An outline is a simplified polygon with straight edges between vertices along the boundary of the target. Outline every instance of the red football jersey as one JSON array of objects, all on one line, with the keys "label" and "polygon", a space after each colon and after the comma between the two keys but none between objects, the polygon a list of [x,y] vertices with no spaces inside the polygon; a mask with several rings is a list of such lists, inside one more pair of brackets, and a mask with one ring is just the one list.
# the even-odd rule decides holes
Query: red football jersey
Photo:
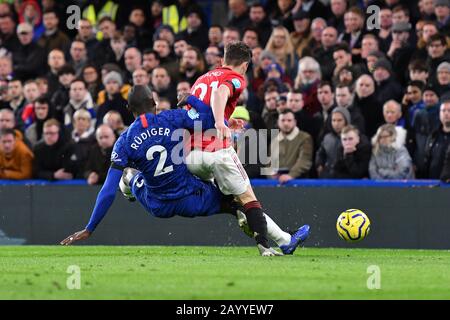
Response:
[{"label": "red football jersey", "polygon": [[[212,90],[217,88],[222,85],[226,85],[229,89],[231,94],[227,101],[224,113],[224,117],[227,122],[234,111],[238,101],[238,99],[242,92],[246,87],[246,83],[243,76],[227,67],[220,67],[206,73],[197,79],[191,89],[191,94],[195,96],[207,104],[211,106],[211,98]],[[203,135],[201,139],[202,143],[201,147],[198,143],[194,143],[194,135],[192,138],[192,146],[199,147],[206,151],[214,151],[218,149],[230,147],[230,141],[226,140],[222,143],[214,143],[215,141],[214,137]],[[198,136],[196,140],[199,140]]]}]

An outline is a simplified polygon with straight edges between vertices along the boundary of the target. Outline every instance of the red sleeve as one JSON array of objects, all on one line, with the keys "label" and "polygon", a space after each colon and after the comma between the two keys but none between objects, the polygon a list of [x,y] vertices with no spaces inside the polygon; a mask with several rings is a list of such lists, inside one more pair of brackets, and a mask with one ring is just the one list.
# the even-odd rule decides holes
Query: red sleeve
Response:
[{"label": "red sleeve", "polygon": [[244,80],[242,76],[235,74],[227,74],[221,82],[221,84],[225,85],[229,88],[230,92],[230,96],[236,96],[238,97],[246,86],[245,80]]}]

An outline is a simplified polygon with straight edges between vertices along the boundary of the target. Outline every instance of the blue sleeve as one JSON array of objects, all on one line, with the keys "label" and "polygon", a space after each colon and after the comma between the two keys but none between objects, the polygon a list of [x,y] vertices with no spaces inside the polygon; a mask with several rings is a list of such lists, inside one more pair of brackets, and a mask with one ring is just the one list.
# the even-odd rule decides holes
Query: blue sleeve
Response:
[{"label": "blue sleeve", "polygon": [[106,180],[102,188],[99,193],[89,222],[86,228],[89,232],[93,232],[97,226],[101,221],[104,217],[111,206],[115,198],[116,192],[119,185],[120,180],[122,176],[122,171],[114,168],[110,168],[108,172]]},{"label": "blue sleeve", "polygon": [[196,97],[192,95],[191,95],[187,98],[186,102],[198,111],[198,112],[203,113],[212,113],[212,110],[210,106],[206,104],[202,101]]},{"label": "blue sleeve", "polygon": [[177,127],[177,128],[192,129],[199,127],[201,125],[202,132],[215,127],[215,121],[212,113],[209,107],[209,112],[205,113],[200,113],[195,109],[190,109],[189,111],[181,109],[175,110],[170,111],[171,117],[172,115],[171,123]]},{"label": "blue sleeve", "polygon": [[111,156],[111,161],[114,165],[117,168],[121,168],[123,169],[128,166],[128,160],[129,162],[125,138],[126,136],[124,132],[118,139],[114,145],[113,150]]},{"label": "blue sleeve", "polygon": [[[196,97],[192,95],[189,95],[186,101],[190,105],[194,108],[201,114],[212,114],[213,116],[212,109],[212,108]],[[206,128],[207,129],[214,128],[214,124],[213,126]],[[228,127],[228,123],[225,119],[225,123]]]}]

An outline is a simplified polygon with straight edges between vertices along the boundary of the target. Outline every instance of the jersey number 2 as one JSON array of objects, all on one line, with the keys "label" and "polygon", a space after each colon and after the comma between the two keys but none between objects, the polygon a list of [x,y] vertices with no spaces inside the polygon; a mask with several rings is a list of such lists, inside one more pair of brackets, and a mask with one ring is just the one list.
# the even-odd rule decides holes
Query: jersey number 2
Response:
[{"label": "jersey number 2", "polygon": [[[202,102],[207,93],[208,89],[208,88],[207,84],[203,83],[198,83],[194,88],[192,92],[193,95],[195,95],[196,90],[199,89],[200,89],[200,93],[198,97]],[[213,90],[218,88],[218,85],[219,81],[213,81],[210,85],[210,86]]]},{"label": "jersey number 2", "polygon": [[147,160],[151,161],[154,160],[154,155],[155,151],[160,153],[160,158],[156,167],[156,169],[154,175],[156,177],[173,171],[173,166],[171,165],[167,167],[164,167],[165,163],[167,159],[167,152],[166,148],[160,145],[155,145],[148,149],[146,154]]}]

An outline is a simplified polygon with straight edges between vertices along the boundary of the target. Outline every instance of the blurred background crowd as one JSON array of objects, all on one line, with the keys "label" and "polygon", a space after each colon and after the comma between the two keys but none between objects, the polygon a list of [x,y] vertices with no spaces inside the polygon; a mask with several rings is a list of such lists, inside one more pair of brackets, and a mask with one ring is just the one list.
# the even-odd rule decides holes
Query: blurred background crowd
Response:
[{"label": "blurred background crowd", "polygon": [[[247,129],[279,129],[278,136],[261,136],[271,154],[279,154],[278,169],[268,176],[282,183],[300,178],[355,179],[433,179],[450,180],[450,57],[449,50],[450,0],[405,1],[401,0],[276,0],[256,1],[234,0],[199,1],[191,0],[160,1],[156,0],[100,1],[11,0],[0,2],[0,179],[22,180],[30,178],[52,180],[86,179],[89,184],[100,184],[104,182],[114,141],[134,120],[126,107],[128,91],[133,84],[148,85],[160,95],[159,112],[176,107],[178,94],[187,92],[200,75],[220,65],[224,47],[232,41],[242,40],[252,49],[253,57],[246,76],[247,87],[241,96],[234,117],[243,120]],[[250,178],[261,178],[261,168],[265,162],[244,165]],[[66,12],[71,4],[79,7],[80,18],[73,29],[73,11]],[[237,144],[238,152],[245,153],[251,146],[245,142]],[[376,5],[377,10],[367,12],[369,5]]]}]

